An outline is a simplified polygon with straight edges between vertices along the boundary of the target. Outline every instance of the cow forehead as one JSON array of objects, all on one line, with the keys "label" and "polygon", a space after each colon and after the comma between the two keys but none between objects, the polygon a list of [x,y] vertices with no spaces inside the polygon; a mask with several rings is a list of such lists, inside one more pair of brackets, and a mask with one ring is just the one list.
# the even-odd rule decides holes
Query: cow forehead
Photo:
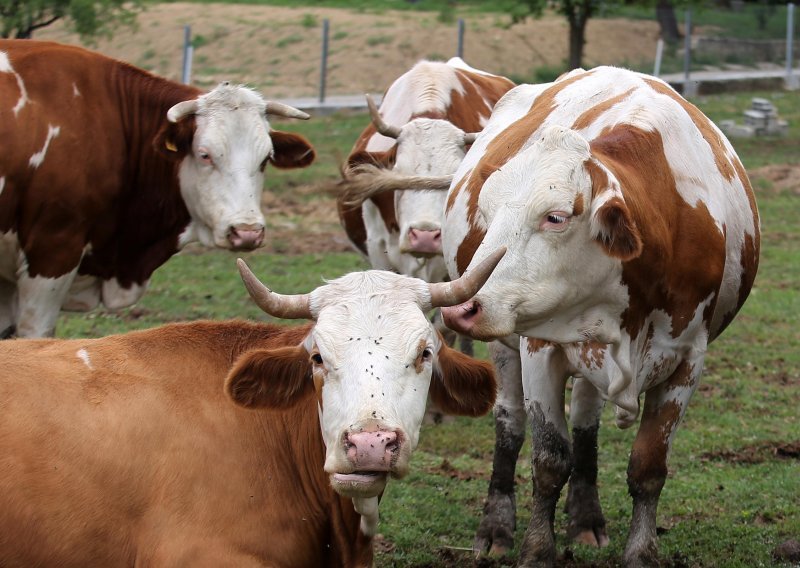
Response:
[{"label": "cow forehead", "polygon": [[239,85],[222,84],[211,91],[198,98],[198,114],[203,115],[210,115],[216,112],[236,110],[253,110],[262,114],[266,111],[266,103],[262,96],[255,91],[246,87]]},{"label": "cow forehead", "polygon": [[494,211],[504,204],[515,204],[520,211],[526,214],[538,214],[557,209],[570,210],[578,194],[586,198],[590,198],[591,184],[585,168],[588,152],[579,147],[548,146],[545,142],[539,142],[522,151],[504,166],[493,173],[488,177],[479,196],[478,205],[486,219],[490,220]]},{"label": "cow forehead", "polygon": [[388,344],[390,340],[401,344],[418,342],[422,336],[433,332],[421,306],[429,305],[430,295],[427,283],[421,280],[385,271],[373,270],[349,274],[328,283],[312,292],[310,298],[311,310],[317,321],[313,335],[332,349],[338,349],[352,341],[357,343],[368,338],[377,339],[383,337]]}]

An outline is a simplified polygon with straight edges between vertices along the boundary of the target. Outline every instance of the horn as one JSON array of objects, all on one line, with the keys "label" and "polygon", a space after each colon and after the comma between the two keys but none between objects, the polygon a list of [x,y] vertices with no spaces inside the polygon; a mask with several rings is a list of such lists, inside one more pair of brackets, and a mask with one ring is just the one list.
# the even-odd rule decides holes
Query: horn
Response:
[{"label": "horn", "polygon": [[488,279],[492,272],[506,252],[506,247],[500,247],[475,267],[455,281],[429,284],[432,308],[454,306],[462,303],[473,297]]},{"label": "horn", "polygon": [[197,99],[192,99],[194,100],[183,101],[176,104],[169,109],[167,113],[167,119],[174,124],[186,116],[196,113],[199,104]]},{"label": "horn", "polygon": [[310,301],[309,294],[285,295],[274,293],[262,283],[258,279],[240,257],[237,262],[241,277],[253,301],[265,312],[273,316],[285,319],[313,319],[310,309]]},{"label": "horn", "polygon": [[401,131],[400,127],[389,125],[383,120],[371,95],[367,94],[365,95],[372,121],[379,133],[385,136],[397,139]]},{"label": "horn", "polygon": [[465,133],[464,138],[464,142],[465,146],[468,145],[473,144],[480,133],[481,132],[474,132],[472,133]]},{"label": "horn", "polygon": [[265,113],[290,118],[296,118],[306,120],[310,118],[310,115],[300,110],[288,105],[274,101],[267,101]]}]

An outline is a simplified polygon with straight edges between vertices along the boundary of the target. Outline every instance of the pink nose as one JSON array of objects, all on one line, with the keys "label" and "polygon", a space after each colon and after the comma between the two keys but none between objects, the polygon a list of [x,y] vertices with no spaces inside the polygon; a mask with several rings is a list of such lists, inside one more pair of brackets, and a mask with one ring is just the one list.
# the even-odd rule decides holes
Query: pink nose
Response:
[{"label": "pink nose", "polygon": [[409,248],[409,252],[413,253],[428,254],[440,254],[442,249],[441,238],[441,230],[423,230],[412,228],[408,231]]},{"label": "pink nose", "polygon": [[475,300],[471,300],[456,306],[440,308],[442,315],[444,324],[451,329],[463,334],[468,335],[470,330],[474,327],[482,312],[482,308],[479,302]]},{"label": "pink nose", "polygon": [[347,458],[353,464],[357,471],[390,471],[394,456],[398,453],[399,445],[396,432],[384,431],[348,433],[346,437]]},{"label": "pink nose", "polygon": [[230,227],[227,236],[229,242],[234,250],[246,250],[258,248],[263,242],[264,236],[264,229],[263,225],[239,225]]}]

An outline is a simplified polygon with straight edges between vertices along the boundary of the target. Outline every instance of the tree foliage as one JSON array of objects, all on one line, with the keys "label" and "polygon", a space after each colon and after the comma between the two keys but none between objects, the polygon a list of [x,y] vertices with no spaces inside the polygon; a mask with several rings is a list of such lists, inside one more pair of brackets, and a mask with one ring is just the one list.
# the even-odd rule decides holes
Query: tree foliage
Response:
[{"label": "tree foliage", "polygon": [[71,28],[86,40],[99,35],[108,33],[118,24],[132,24],[137,14],[144,6],[145,0],[0,0],[0,38],[31,38],[35,30],[45,27],[63,18]]}]

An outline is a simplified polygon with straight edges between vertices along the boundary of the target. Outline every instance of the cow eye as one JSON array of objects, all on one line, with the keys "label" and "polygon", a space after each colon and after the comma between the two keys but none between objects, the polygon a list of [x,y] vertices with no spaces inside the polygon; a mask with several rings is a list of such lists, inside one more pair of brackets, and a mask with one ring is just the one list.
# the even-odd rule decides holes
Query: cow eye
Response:
[{"label": "cow eye", "polygon": [[316,365],[321,365],[323,364],[323,360],[320,354],[318,353],[313,353],[310,358],[312,362]]},{"label": "cow eye", "polygon": [[562,211],[553,211],[548,213],[547,213],[540,223],[540,229],[545,229],[558,231],[566,229],[572,215]]},{"label": "cow eye", "polygon": [[213,163],[213,159],[208,151],[204,149],[200,149],[198,152],[198,156],[201,162],[205,164],[210,165]]},{"label": "cow eye", "polygon": [[428,360],[432,357],[433,351],[429,348],[425,348],[422,353],[421,356],[423,360]]}]

